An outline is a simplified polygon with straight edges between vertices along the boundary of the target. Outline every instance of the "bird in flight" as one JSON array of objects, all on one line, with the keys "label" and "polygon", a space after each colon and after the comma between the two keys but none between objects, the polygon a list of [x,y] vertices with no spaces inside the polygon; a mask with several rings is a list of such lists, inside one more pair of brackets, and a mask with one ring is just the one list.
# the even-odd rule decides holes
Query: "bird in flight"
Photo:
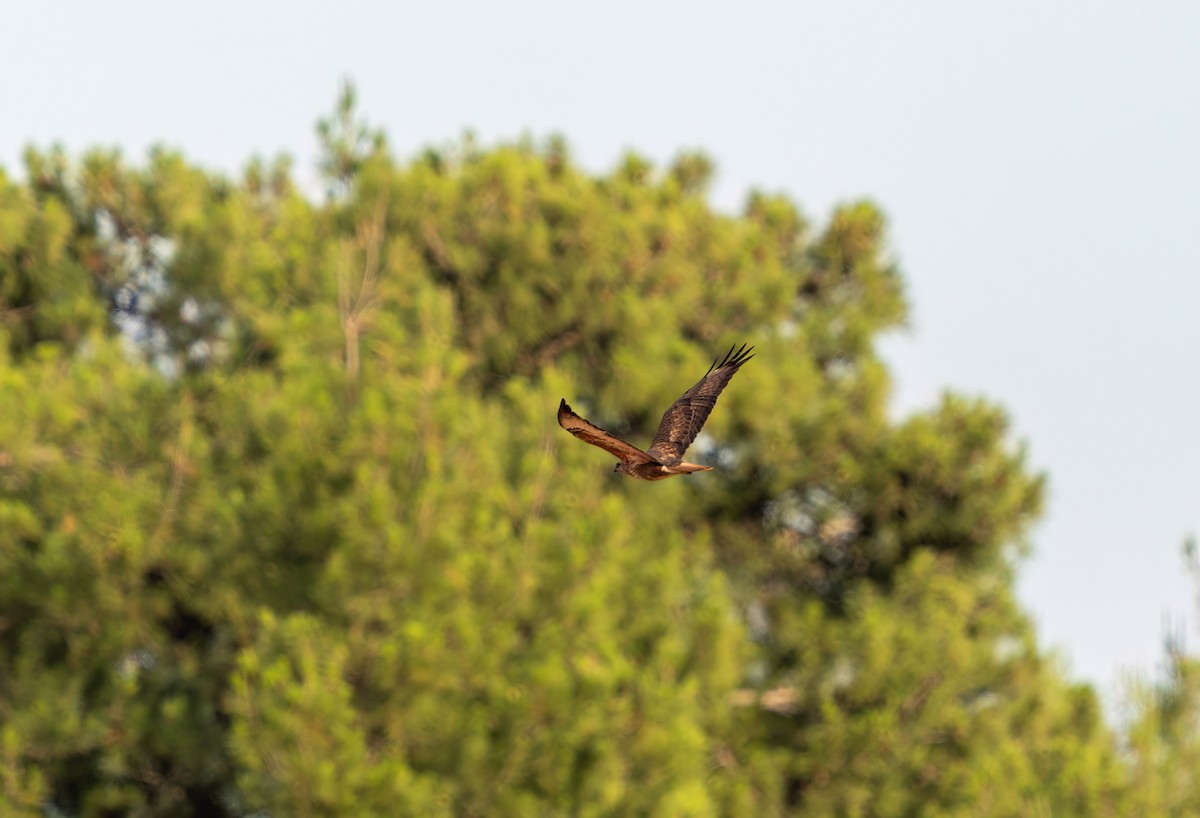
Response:
[{"label": "bird in flight", "polygon": [[560,402],[557,418],[560,426],[581,440],[604,449],[620,460],[613,470],[636,478],[650,481],[664,479],[673,475],[712,470],[713,467],[683,462],[683,455],[697,436],[715,405],[718,397],[741,366],[752,357],[752,347],[743,346],[734,353],[733,346],[720,363],[715,360],[706,375],[688,390],[665,412],[649,449],[644,451],[598,427],[573,412],[564,399]]}]

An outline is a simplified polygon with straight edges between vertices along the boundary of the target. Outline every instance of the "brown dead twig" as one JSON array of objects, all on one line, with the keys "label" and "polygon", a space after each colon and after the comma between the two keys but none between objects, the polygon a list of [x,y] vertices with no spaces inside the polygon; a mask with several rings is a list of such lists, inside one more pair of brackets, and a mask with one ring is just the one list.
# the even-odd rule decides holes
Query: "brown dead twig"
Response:
[{"label": "brown dead twig", "polygon": [[733,692],[729,698],[734,707],[746,707],[757,706],[764,710],[782,715],[793,715],[799,708],[799,691],[793,687],[779,687],[768,690],[760,691],[752,689],[740,689]]},{"label": "brown dead twig", "polygon": [[370,223],[359,226],[355,250],[362,252],[364,259],[362,276],[358,284],[357,293],[352,293],[349,269],[350,263],[346,258],[350,253],[344,254],[338,269],[338,293],[339,315],[345,338],[345,359],[348,376],[352,382],[357,380],[360,368],[360,334],[369,326],[378,302],[378,287],[384,242],[386,237],[386,219],[387,205],[386,198],[380,198]]}]

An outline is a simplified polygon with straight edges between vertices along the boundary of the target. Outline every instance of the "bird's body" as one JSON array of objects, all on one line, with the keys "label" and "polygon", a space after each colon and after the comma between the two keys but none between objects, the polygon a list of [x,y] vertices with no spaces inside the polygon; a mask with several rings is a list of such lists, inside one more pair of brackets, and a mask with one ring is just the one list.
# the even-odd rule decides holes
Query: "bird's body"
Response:
[{"label": "bird's body", "polygon": [[573,412],[564,399],[559,403],[558,420],[560,426],[581,440],[604,449],[620,459],[615,471],[643,480],[658,480],[678,474],[712,470],[712,467],[684,462],[683,455],[697,436],[715,405],[717,398],[739,368],[752,357],[751,350],[744,345],[735,353],[732,348],[719,364],[715,360],[708,373],[689,389],[665,412],[649,449],[644,451],[596,426]]}]

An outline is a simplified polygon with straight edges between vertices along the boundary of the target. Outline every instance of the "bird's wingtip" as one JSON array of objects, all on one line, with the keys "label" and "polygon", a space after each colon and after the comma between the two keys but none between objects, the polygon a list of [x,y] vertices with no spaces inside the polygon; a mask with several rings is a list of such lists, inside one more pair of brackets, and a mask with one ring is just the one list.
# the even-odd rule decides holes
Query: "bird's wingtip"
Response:
[{"label": "bird's wingtip", "polygon": [[754,346],[743,343],[739,349],[735,343],[718,366],[714,364],[718,369],[728,367],[736,369],[745,363],[753,357]]}]

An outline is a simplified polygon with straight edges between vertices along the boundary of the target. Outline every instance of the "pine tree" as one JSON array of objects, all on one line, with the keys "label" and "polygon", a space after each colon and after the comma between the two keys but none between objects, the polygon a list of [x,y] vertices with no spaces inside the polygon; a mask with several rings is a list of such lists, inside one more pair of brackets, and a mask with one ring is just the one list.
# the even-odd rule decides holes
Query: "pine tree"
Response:
[{"label": "pine tree", "polygon": [[[816,228],[788,198],[754,191],[739,215],[714,212],[703,196],[713,162],[690,152],[662,170],[632,152],[606,175],[581,171],[561,137],[483,148],[471,137],[402,161],[359,115],[349,86],[320,130],[329,195],[314,202],[297,191],[288,159],[255,160],[234,180],[201,169],[164,147],[133,165],[114,152],[29,151],[22,181],[0,174],[0,754],[0,804],[6,814],[153,815],[1120,815],[1133,802],[1186,812],[1190,721],[1147,708],[1126,760],[1087,686],[1073,685],[1038,645],[1012,594],[1012,571],[1045,490],[998,406],[949,393],[937,406],[896,422],[888,416],[889,380],[874,341],[906,318],[901,274],[888,253],[884,213],[869,201],[844,204]],[[604,455],[557,429],[553,407],[565,396],[600,425],[645,444],[664,409],[732,342],[756,344],[758,355],[723,397],[692,454],[720,470],[650,485],[612,477]]]}]

